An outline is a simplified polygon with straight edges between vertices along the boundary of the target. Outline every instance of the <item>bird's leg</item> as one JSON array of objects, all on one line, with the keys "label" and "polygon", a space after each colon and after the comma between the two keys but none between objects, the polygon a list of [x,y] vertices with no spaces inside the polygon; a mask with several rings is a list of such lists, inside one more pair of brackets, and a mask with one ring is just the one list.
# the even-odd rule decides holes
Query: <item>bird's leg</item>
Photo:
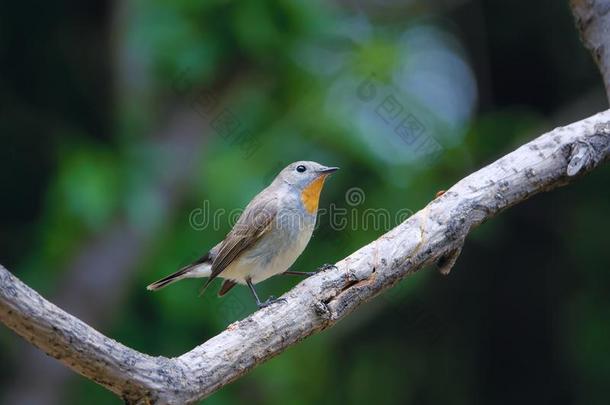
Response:
[{"label": "bird's leg", "polygon": [[246,282],[252,293],[256,301],[258,307],[259,306],[260,308],[261,303],[257,293],[249,277],[248,279],[247,277]]},{"label": "bird's leg", "polygon": [[332,269],[336,269],[336,266],[331,264],[324,264],[317,269],[313,272],[308,272],[292,271],[288,270],[280,274],[289,275],[293,275],[304,276],[308,277],[317,274],[318,272],[327,270]]},{"label": "bird's leg", "polygon": [[266,301],[262,302],[261,302],[252,283],[250,278],[249,278],[245,280],[247,284],[255,298],[257,306],[259,309],[264,308],[274,303],[279,302],[286,302],[285,298],[280,298],[278,299],[273,296],[270,296]]}]

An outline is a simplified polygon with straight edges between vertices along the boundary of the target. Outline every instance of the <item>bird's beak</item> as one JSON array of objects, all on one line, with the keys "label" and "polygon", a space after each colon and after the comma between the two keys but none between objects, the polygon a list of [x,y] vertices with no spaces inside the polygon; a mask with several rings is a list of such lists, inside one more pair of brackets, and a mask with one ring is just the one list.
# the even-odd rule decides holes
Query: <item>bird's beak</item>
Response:
[{"label": "bird's beak", "polygon": [[318,170],[318,174],[319,173],[323,175],[328,175],[335,172],[340,169],[337,167],[328,167]]}]

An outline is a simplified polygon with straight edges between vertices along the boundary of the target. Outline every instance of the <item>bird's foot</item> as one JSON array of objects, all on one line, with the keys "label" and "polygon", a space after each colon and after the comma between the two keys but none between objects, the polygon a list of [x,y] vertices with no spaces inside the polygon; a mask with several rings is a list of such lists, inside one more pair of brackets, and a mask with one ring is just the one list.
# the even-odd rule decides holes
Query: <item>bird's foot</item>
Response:
[{"label": "bird's foot", "polygon": [[325,270],[335,269],[336,271],[337,267],[335,265],[331,264],[324,264],[318,268],[315,273],[311,273],[314,274],[318,272],[327,271]]},{"label": "bird's foot", "polygon": [[281,274],[288,275],[295,275],[308,277],[316,274],[319,272],[331,269],[335,269],[338,268],[334,265],[330,264],[325,264],[316,269],[316,271],[310,272],[291,271],[291,270],[286,271]]},{"label": "bird's foot", "polygon": [[273,296],[270,296],[266,301],[262,302],[258,302],[257,305],[259,309],[265,308],[275,303],[284,302],[284,303],[287,302],[285,298],[277,298]]},{"label": "bird's foot", "polygon": [[312,276],[320,272],[327,271],[325,270],[337,269],[337,267],[335,265],[331,264],[323,264],[323,265],[319,267],[313,272],[304,272],[303,274],[307,275],[308,276]]}]

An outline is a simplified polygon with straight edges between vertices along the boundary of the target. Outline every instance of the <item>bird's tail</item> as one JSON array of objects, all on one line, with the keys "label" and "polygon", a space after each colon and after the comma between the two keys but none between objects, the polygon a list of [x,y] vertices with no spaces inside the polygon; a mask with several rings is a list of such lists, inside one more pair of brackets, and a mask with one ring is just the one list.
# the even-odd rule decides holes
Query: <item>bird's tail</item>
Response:
[{"label": "bird's tail", "polygon": [[168,285],[180,280],[187,278],[191,278],[208,277],[210,274],[210,265],[203,263],[197,263],[185,267],[159,280],[154,282],[147,286],[147,290],[154,291],[164,288]]},{"label": "bird's tail", "polygon": [[183,279],[190,269],[187,266],[159,280],[154,282],[147,286],[147,290],[154,291],[158,290],[176,281]]}]

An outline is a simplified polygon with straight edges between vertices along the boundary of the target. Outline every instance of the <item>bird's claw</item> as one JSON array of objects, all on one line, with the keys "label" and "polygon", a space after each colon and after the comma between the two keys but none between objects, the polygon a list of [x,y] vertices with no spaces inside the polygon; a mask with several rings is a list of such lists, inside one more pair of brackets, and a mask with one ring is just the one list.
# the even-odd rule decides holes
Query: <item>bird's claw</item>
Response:
[{"label": "bird's claw", "polygon": [[[327,271],[325,270],[335,269],[336,271],[337,267],[335,265],[331,264],[324,264],[318,268],[316,272]],[[311,273],[314,274],[316,273]]]},{"label": "bird's claw", "polygon": [[313,272],[304,272],[303,274],[307,276],[312,276],[320,272],[322,272],[326,270],[334,269],[338,269],[337,268],[335,265],[331,264],[323,264],[323,265],[319,267]]},{"label": "bird's claw", "polygon": [[284,302],[284,303],[287,302],[285,298],[275,298],[274,296],[270,296],[266,301],[257,303],[258,308],[260,309],[265,308],[275,303]]}]

